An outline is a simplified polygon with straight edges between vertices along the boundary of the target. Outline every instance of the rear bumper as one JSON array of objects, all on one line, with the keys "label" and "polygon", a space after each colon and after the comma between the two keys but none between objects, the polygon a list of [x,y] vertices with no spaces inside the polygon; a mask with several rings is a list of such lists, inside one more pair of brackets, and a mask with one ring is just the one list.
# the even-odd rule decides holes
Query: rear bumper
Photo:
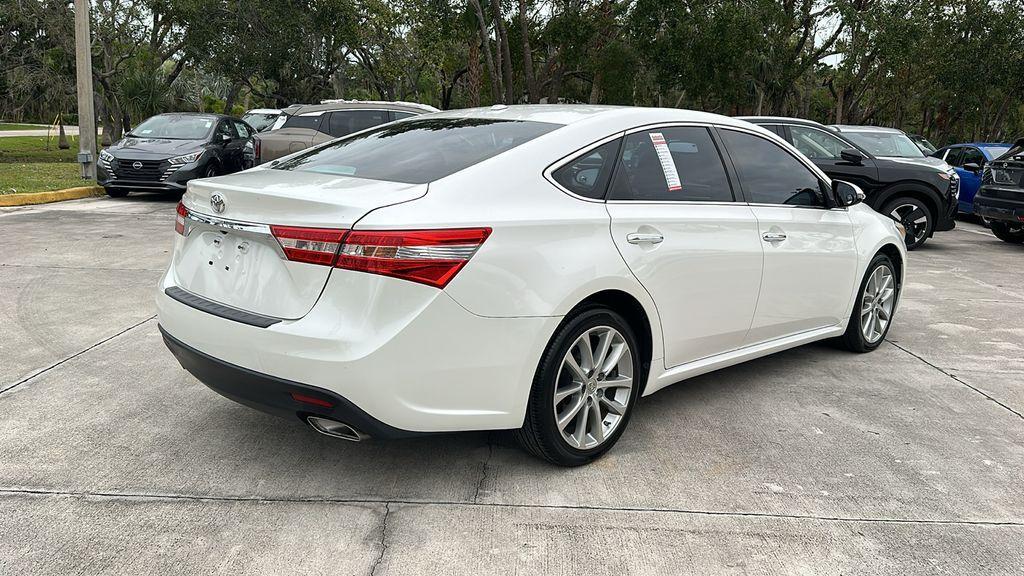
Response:
[{"label": "rear bumper", "polygon": [[1001,197],[997,198],[990,196],[984,188],[974,197],[974,213],[995,220],[1000,220],[1016,222],[1024,222],[1024,189],[1000,189],[992,193],[998,193]]},{"label": "rear bumper", "polygon": [[[325,416],[347,424],[372,437],[386,439],[414,436],[418,433],[393,428],[375,419],[346,399],[330,391],[260,373],[216,359],[193,348],[176,339],[159,326],[165,344],[183,368],[211,389],[229,399],[257,410],[284,417],[298,417],[304,420],[306,416],[313,415]],[[297,401],[292,397],[293,393],[313,398],[332,405],[328,407]]]},{"label": "rear bumper", "polygon": [[289,415],[318,413],[307,406],[301,411],[288,395],[296,387],[327,397],[353,421],[337,417],[373,436],[391,437],[410,433],[506,429],[521,427],[538,360],[561,317],[489,318],[469,313],[444,292],[415,283],[358,272],[335,269],[315,306],[299,320],[283,320],[263,328],[202,311],[165,293],[175,283],[166,274],[157,294],[158,319],[166,340],[181,364],[207,385],[230,398],[264,411]]}]

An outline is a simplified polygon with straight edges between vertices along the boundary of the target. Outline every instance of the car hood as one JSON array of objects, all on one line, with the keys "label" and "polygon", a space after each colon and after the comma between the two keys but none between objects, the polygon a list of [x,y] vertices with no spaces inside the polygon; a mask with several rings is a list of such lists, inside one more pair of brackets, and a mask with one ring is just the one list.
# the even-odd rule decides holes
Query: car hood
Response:
[{"label": "car hood", "polygon": [[908,166],[925,167],[932,168],[940,172],[949,171],[951,168],[944,160],[933,157],[921,157],[917,158],[901,157],[890,157],[880,156],[875,159]]},{"label": "car hood", "polygon": [[116,144],[105,149],[117,158],[148,159],[162,159],[189,153],[204,148],[205,140],[164,139],[128,137],[121,140]]}]

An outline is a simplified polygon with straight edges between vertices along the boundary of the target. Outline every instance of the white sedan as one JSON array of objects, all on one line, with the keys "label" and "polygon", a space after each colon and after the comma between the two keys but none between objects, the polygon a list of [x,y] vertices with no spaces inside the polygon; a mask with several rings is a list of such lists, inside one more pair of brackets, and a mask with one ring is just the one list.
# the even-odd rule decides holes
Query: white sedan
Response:
[{"label": "white sedan", "polygon": [[639,397],[698,374],[817,340],[835,338],[854,352],[878,348],[892,323],[904,278],[906,254],[899,225],[863,205],[857,187],[830,180],[794,148],[767,130],[727,117],[683,110],[581,106],[499,106],[432,114],[380,126],[235,175],[191,181],[179,207],[172,261],[158,288],[159,323],[166,343],[184,368],[227,398],[272,413],[300,418],[319,432],[352,440],[457,431],[511,429],[525,449],[558,465],[580,465],[599,457],[621,437]]}]

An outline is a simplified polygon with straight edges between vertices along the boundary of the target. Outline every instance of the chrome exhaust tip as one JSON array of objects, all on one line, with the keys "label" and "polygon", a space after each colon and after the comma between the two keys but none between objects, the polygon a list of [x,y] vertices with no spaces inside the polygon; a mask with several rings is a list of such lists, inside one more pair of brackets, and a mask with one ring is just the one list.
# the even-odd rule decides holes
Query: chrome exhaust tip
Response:
[{"label": "chrome exhaust tip", "polygon": [[307,423],[315,430],[321,434],[354,442],[358,442],[369,438],[369,436],[359,431],[350,425],[324,417],[316,416],[306,416]]}]

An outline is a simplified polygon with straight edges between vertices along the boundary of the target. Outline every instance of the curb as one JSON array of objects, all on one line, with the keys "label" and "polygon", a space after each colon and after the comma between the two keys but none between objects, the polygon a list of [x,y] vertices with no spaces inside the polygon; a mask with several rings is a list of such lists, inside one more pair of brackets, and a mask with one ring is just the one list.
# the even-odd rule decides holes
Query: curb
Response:
[{"label": "curb", "polygon": [[46,192],[5,194],[0,195],[0,207],[5,207],[31,205],[101,196],[105,193],[103,187],[93,185]]}]

